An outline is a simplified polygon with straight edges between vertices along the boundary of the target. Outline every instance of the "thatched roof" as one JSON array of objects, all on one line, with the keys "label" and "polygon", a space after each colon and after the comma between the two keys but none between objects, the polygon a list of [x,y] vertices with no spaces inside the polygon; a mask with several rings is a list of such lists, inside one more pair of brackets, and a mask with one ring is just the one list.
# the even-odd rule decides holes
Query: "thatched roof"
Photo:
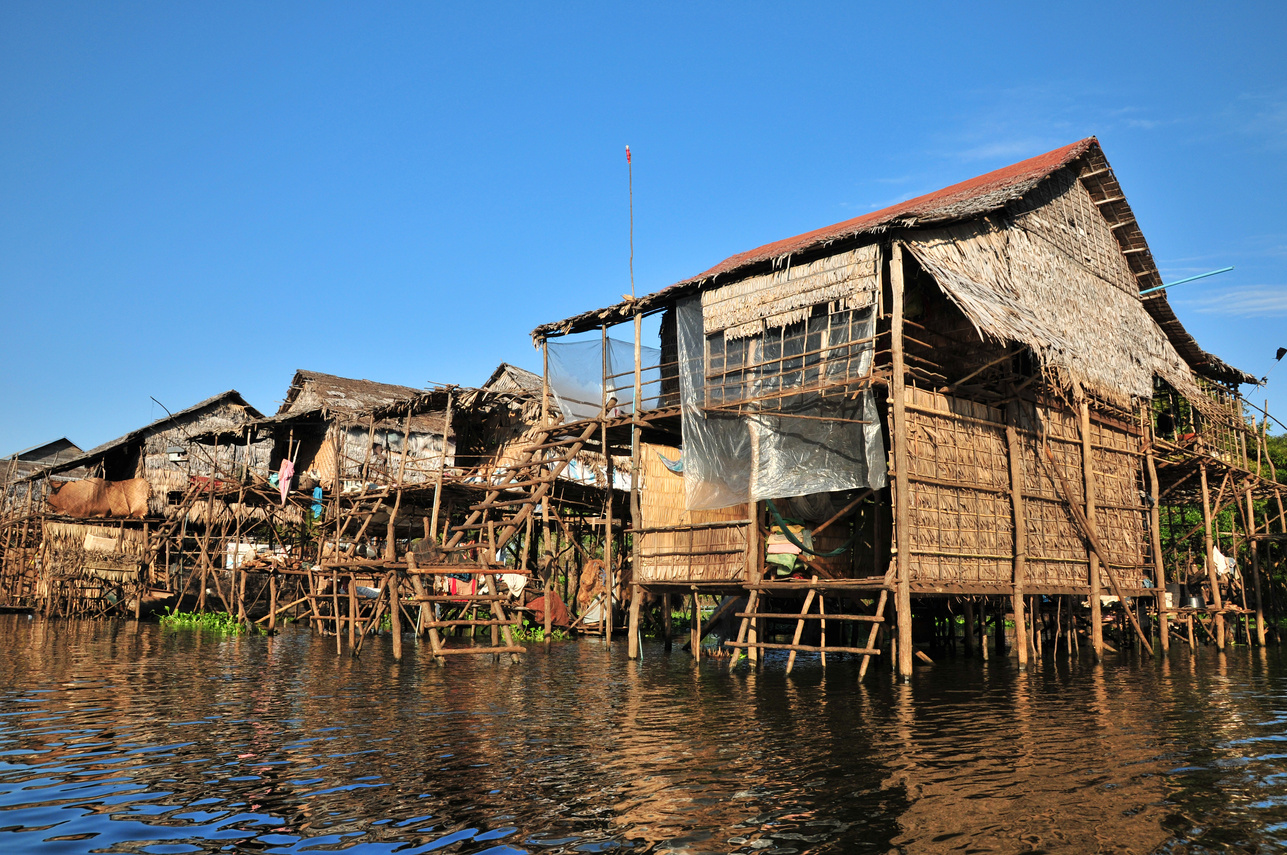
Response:
[{"label": "thatched roof", "polygon": [[[687,295],[742,278],[760,274],[852,246],[872,242],[877,236],[895,230],[915,230],[980,219],[1015,203],[1061,170],[1074,169],[1089,191],[1100,214],[1110,224],[1115,239],[1130,268],[1136,293],[1163,284],[1141,230],[1096,139],[1092,136],[1047,153],[869,214],[739,253],[696,276],[649,295],[537,327],[532,334],[535,340],[589,330],[626,321],[635,313],[660,309]],[[1254,378],[1202,350],[1174,316],[1163,291],[1139,299],[1184,361],[1195,371],[1213,379],[1228,383],[1256,382]]]},{"label": "thatched roof", "polygon": [[416,388],[361,379],[345,378],[313,371],[297,370],[286,396],[277,413],[277,417],[321,410],[337,414],[353,414],[362,412],[406,398],[422,391]]},{"label": "thatched roof", "polygon": [[143,427],[42,470],[53,474],[82,466],[91,465],[115,450],[142,440],[157,433],[174,428],[220,409],[227,410],[236,414],[227,418],[214,420],[204,419],[198,432],[202,435],[238,432],[251,422],[263,419],[263,414],[250,405],[236,390],[230,390],[206,399],[192,406],[156,420]]},{"label": "thatched roof", "polygon": [[483,385],[481,390],[491,392],[510,392],[540,394],[543,387],[542,376],[508,363],[502,362]]}]

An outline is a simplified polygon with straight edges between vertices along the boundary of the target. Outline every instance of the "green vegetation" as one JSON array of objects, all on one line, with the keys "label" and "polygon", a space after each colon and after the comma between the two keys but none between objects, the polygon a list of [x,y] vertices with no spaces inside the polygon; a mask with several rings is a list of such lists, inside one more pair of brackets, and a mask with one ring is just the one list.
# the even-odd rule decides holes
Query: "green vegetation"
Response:
[{"label": "green vegetation", "polygon": [[[251,631],[252,627],[239,621],[236,617],[226,612],[199,613],[195,612],[176,612],[168,610],[161,618],[160,623],[163,628],[174,630],[200,631],[228,635],[240,635]],[[261,634],[263,630],[257,626],[253,626],[253,630]]]},{"label": "green vegetation", "polygon": [[[544,626],[526,625],[522,627],[516,627],[511,630],[513,637],[516,642],[528,643],[543,642],[545,638]],[[571,637],[569,631],[558,628],[552,628],[550,636],[551,641],[562,641],[567,640]]]}]

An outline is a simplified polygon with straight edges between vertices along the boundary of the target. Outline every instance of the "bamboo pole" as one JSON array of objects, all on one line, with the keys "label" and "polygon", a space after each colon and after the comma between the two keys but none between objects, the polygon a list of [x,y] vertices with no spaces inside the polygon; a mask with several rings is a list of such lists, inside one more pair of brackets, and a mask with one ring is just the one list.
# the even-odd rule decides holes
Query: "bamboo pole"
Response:
[{"label": "bamboo pole", "polygon": [[1012,606],[1015,618],[1016,646],[1019,666],[1024,669],[1028,663],[1028,636],[1026,630],[1024,594],[1027,549],[1026,538],[1026,524],[1023,501],[1023,478],[1021,453],[1016,432],[1012,424],[1007,424],[1005,431],[1008,454],[1011,485],[1010,496],[1013,521],[1013,575]]},{"label": "bamboo pole", "polygon": [[604,514],[604,539],[605,591],[604,619],[602,623],[605,640],[610,643],[613,632],[613,605],[614,573],[612,552],[613,542],[613,524],[612,511],[613,489],[613,465],[608,443],[607,427],[609,398],[615,401],[616,395],[608,396],[608,379],[610,374],[609,343],[606,324],[601,326],[602,340],[602,359],[603,365],[601,429],[601,445],[605,468],[606,494]]},{"label": "bamboo pole", "polygon": [[388,573],[386,580],[386,587],[389,603],[391,622],[392,651],[395,661],[400,661],[402,657],[402,641],[400,589],[400,572],[396,568]]},{"label": "bamboo pole", "polygon": [[1149,478],[1151,503],[1149,519],[1150,527],[1151,549],[1153,553],[1155,584],[1157,590],[1160,640],[1160,646],[1163,653],[1169,652],[1169,616],[1166,609],[1167,585],[1162,552],[1160,528],[1159,483],[1151,441],[1146,451],[1146,465]]},{"label": "bamboo pole", "polygon": [[[785,674],[790,674],[794,665],[798,646],[802,635],[805,623],[804,615],[808,614],[816,595],[816,589],[810,588],[807,592],[793,636]],[[811,579],[812,584],[818,583],[818,576],[814,575]]]},{"label": "bamboo pole", "polygon": [[[1092,535],[1095,528],[1095,481],[1093,463],[1093,451],[1090,433],[1089,404],[1084,399],[1079,406],[1079,428],[1081,434],[1085,505],[1085,518]],[[1099,557],[1093,547],[1088,544],[1087,551],[1089,566],[1088,584],[1090,592],[1089,600],[1091,617],[1092,640],[1092,649],[1096,659],[1102,659],[1104,648],[1101,597],[1102,586]]]},{"label": "bamboo pole", "polygon": [[1258,549],[1258,544],[1254,534],[1258,527],[1256,523],[1252,490],[1248,487],[1245,493],[1245,498],[1247,510],[1246,520],[1248,544],[1251,557],[1252,571],[1254,586],[1255,610],[1257,643],[1263,648],[1265,644],[1265,622],[1262,595]]},{"label": "bamboo pole", "polygon": [[1222,600],[1214,560],[1214,544],[1212,528],[1212,517],[1206,464],[1202,462],[1200,471],[1202,498],[1204,537],[1204,544],[1209,583],[1211,588],[1212,603],[1215,614],[1215,637],[1217,649],[1223,652],[1225,645],[1225,636]]},{"label": "bamboo pole", "polygon": [[905,390],[906,381],[903,334],[904,308],[904,288],[902,246],[895,241],[892,246],[890,269],[892,304],[891,329],[892,373],[890,391],[895,472],[894,500],[896,550],[895,555],[897,593],[895,607],[898,625],[898,644],[897,673],[905,680],[910,679],[913,666],[912,631],[910,591],[910,504],[908,470],[909,463]]},{"label": "bamboo pole", "polygon": [[642,590],[639,584],[641,546],[638,532],[644,525],[641,507],[641,440],[642,422],[640,418],[642,395],[641,315],[637,311],[634,315],[634,397],[631,436],[631,467],[630,506],[632,525],[635,533],[631,536],[631,575],[633,583],[631,587],[627,651],[629,659],[638,659],[640,652],[640,612],[642,597]]},{"label": "bamboo pole", "polygon": [[453,390],[448,388],[447,402],[439,460],[439,464],[435,482],[435,490],[431,513],[430,534],[431,538],[437,538],[439,513],[445,466],[446,452],[452,417],[453,399]]}]

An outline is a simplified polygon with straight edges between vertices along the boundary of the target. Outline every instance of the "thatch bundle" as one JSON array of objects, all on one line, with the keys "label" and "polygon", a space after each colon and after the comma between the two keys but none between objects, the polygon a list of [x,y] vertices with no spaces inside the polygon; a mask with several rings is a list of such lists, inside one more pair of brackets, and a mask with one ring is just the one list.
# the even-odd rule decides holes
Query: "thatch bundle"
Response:
[{"label": "thatch bundle", "polygon": [[[141,529],[48,521],[45,527],[45,547],[42,566],[42,588],[47,594],[50,580],[78,579],[118,584],[138,581],[147,551],[147,542]],[[96,597],[100,593],[97,587],[81,590],[80,596]]]},{"label": "thatch bundle", "polygon": [[918,233],[908,244],[912,253],[982,334],[1004,341],[1019,341],[1034,350],[1052,381],[1065,389],[1083,388],[1101,399],[1128,409],[1134,401],[1151,399],[1154,375],[1160,376],[1198,406],[1206,406],[1191,371],[1135,296],[1116,285],[1113,271],[1124,264],[1119,253],[1102,267],[1085,258],[1075,259],[1059,247],[1060,236],[1048,237],[1038,230],[1046,220],[1034,219],[1002,227],[981,220]]},{"label": "thatch bundle", "polygon": [[793,266],[788,262],[783,268],[767,274],[747,277],[721,287],[705,291],[701,295],[704,330],[707,336],[720,331],[729,340],[757,335],[765,330],[789,325],[807,319],[816,305],[836,302],[839,309],[855,309],[870,306],[879,287],[878,247],[873,244]]}]

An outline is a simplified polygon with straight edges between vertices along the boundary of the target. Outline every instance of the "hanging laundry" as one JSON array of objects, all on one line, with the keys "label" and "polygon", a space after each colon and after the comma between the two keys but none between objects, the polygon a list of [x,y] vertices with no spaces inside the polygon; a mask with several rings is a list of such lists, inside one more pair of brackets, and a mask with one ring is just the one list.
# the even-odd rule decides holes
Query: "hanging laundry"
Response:
[{"label": "hanging laundry", "polygon": [[283,459],[279,471],[279,485],[281,505],[285,506],[290,488],[290,484],[295,472],[293,461],[287,459]]}]

